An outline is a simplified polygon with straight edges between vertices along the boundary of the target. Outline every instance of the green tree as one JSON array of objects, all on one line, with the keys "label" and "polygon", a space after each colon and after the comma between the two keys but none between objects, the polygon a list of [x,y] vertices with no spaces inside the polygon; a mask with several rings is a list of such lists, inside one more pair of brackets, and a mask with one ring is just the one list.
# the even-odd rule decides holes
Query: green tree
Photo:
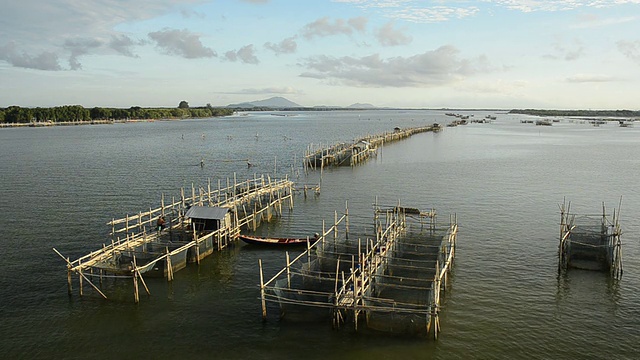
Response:
[{"label": "green tree", "polygon": [[107,108],[97,107],[95,107],[90,110],[90,115],[91,119],[97,120],[102,119],[107,119],[111,118],[111,110]]},{"label": "green tree", "polygon": [[189,107],[189,105],[187,101],[182,100],[182,102],[181,100],[178,106],[178,108],[183,109],[188,109]]}]

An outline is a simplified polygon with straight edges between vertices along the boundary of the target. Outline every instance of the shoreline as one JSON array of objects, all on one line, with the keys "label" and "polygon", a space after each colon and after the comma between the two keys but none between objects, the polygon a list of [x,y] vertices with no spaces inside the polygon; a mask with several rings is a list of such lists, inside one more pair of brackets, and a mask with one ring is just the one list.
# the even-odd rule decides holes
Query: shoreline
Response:
[{"label": "shoreline", "polygon": [[169,118],[155,119],[137,119],[115,120],[102,120],[80,121],[52,122],[53,121],[43,122],[19,123],[0,123],[0,128],[14,128],[37,127],[69,126],[90,125],[109,125],[113,124],[136,123],[146,122],[165,121],[178,121],[188,119],[205,119],[207,118],[187,117],[189,118],[173,119]]}]

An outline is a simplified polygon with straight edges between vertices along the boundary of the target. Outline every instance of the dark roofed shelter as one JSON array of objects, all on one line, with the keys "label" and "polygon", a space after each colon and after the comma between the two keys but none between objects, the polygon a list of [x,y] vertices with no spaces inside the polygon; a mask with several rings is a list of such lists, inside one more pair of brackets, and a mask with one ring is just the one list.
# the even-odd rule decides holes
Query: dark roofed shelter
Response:
[{"label": "dark roofed shelter", "polygon": [[223,207],[191,206],[184,216],[191,219],[196,231],[215,231],[229,225],[230,221],[230,209],[225,207]]}]

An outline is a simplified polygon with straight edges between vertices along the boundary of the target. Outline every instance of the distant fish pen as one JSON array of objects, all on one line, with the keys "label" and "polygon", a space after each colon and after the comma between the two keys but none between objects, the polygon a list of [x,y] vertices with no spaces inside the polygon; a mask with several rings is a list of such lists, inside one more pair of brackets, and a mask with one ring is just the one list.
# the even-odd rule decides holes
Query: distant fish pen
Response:
[{"label": "distant fish pen", "polygon": [[558,253],[559,261],[558,272],[571,268],[601,271],[609,271],[613,278],[620,279],[623,275],[621,241],[621,229],[619,223],[619,208],[617,214],[614,208],[612,217],[607,216],[604,202],[601,215],[578,215],[570,212],[570,203],[561,205],[560,241]]},{"label": "distant fish pen", "polygon": [[370,135],[359,139],[351,143],[341,143],[331,146],[321,147],[316,147],[309,145],[304,155],[304,168],[313,170],[318,169],[322,170],[326,166],[352,166],[359,165],[377,154],[377,148],[387,143],[393,142],[405,139],[414,134],[431,131],[437,132],[442,129],[438,123],[428,126],[416,127],[404,129],[395,128],[393,132],[387,132],[376,135]]},{"label": "distant fish pen", "polygon": [[82,297],[85,284],[89,285],[103,297],[108,298],[101,289],[105,279],[133,279],[134,302],[139,303],[139,283],[150,293],[143,276],[164,277],[171,281],[175,272],[186,267],[188,263],[196,263],[216,250],[221,250],[238,239],[241,228],[255,229],[264,221],[269,221],[275,216],[282,215],[282,204],[287,202],[290,211],[293,207],[293,182],[287,179],[273,179],[263,176],[238,182],[235,175],[232,183],[228,177],[225,185],[219,180],[216,188],[212,188],[211,179],[205,188],[201,187],[197,189],[192,185],[190,195],[182,187],[179,200],[174,197],[168,205],[163,194],[160,207],[110,221],[106,224],[111,227],[109,243],[94,251],[73,261],[61,254],[56,248],[52,249],[67,262],[68,293],[72,294],[74,273],[78,276],[78,291]]},{"label": "distant fish pen", "polygon": [[436,222],[436,210],[423,211],[399,206],[384,207],[374,204],[374,226],[357,231],[349,223],[348,207],[343,216],[334,215],[334,224],[327,230],[323,222],[323,232],[315,243],[307,245],[307,250],[292,260],[286,252],[286,266],[265,283],[262,263],[260,259],[260,286],[263,320],[267,318],[267,308],[279,308],[280,317],[331,321],[335,329],[351,322],[356,332],[363,321],[367,329],[374,331],[437,337],[440,327],[441,294],[446,286],[453,262],[458,228],[455,215],[451,216],[447,225],[439,226]]}]

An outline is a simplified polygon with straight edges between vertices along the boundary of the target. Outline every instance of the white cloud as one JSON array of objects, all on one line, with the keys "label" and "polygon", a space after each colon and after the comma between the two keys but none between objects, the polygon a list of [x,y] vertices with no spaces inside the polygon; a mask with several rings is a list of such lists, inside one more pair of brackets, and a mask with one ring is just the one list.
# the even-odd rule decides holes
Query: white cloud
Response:
[{"label": "white cloud", "polygon": [[218,56],[213,50],[203,45],[200,40],[200,35],[192,33],[186,29],[181,30],[175,29],[162,29],[164,30],[149,33],[148,35],[156,44],[162,50],[169,55],[177,55],[189,59],[209,57]]},{"label": "white cloud", "polygon": [[581,41],[577,39],[568,44],[564,41],[559,41],[553,44],[553,48],[552,52],[542,56],[548,59],[559,60],[572,61],[576,60],[580,58],[584,55],[584,47]]},{"label": "white cloud", "polygon": [[408,44],[412,41],[412,37],[404,34],[401,30],[395,29],[393,22],[389,22],[376,31],[375,35],[379,43],[384,46],[393,46],[404,45]]},{"label": "white cloud", "polygon": [[131,57],[138,57],[132,52],[132,47],[136,45],[141,45],[145,43],[142,41],[136,42],[129,37],[125,35],[113,35],[109,43],[109,47],[119,53],[126,56]]},{"label": "white cloud", "polygon": [[640,41],[620,41],[616,43],[618,50],[628,58],[640,65]]},{"label": "white cloud", "polygon": [[484,2],[491,3],[513,10],[524,12],[544,11],[549,12],[573,10],[579,8],[602,8],[626,4],[640,4],[640,0],[555,0],[484,0]]},{"label": "white cloud", "polygon": [[297,43],[294,36],[282,40],[281,42],[276,44],[270,42],[264,43],[264,47],[278,54],[282,54],[295,53],[297,48]]},{"label": "white cloud", "polygon": [[482,56],[475,59],[458,59],[459,50],[452,46],[442,46],[437,49],[409,57],[398,57],[383,59],[377,54],[360,58],[350,57],[335,58],[323,55],[309,58],[301,65],[308,69],[300,75],[306,77],[320,79],[332,84],[362,87],[424,87],[437,86],[456,82],[482,71],[492,71],[486,58]]},{"label": "white cloud", "polygon": [[441,22],[473,16],[489,7],[503,8],[521,12],[551,12],[572,10],[580,8],[593,8],[598,9],[627,4],[640,4],[640,0],[484,0],[476,1],[460,0],[456,1],[434,0],[331,0],[338,3],[351,4],[367,11],[378,11],[390,18],[421,23]]},{"label": "white cloud", "polygon": [[92,49],[98,48],[102,46],[102,42],[98,39],[92,38],[74,38],[72,39],[66,39],[63,45],[63,48],[69,51],[71,54],[69,58],[69,65],[72,70],[78,70],[82,68],[82,66],[79,61],[77,57],[88,54]]},{"label": "white cloud", "polygon": [[258,64],[259,62],[258,58],[256,57],[255,52],[254,46],[251,44],[243,47],[236,51],[229,51],[225,53],[225,58],[230,61],[240,61],[244,63],[251,64]]},{"label": "white cloud", "polygon": [[58,56],[54,53],[45,51],[33,56],[18,50],[16,44],[11,42],[4,46],[0,46],[0,60],[3,60],[15,67],[19,67],[42,70],[51,70],[55,71],[62,70],[61,65],[60,67]]},{"label": "white cloud", "polygon": [[304,26],[302,30],[302,36],[307,39],[311,39],[315,37],[323,37],[337,35],[351,35],[354,31],[362,32],[366,23],[362,18],[354,18],[346,20],[342,19],[336,19],[332,21],[326,16]]},{"label": "white cloud", "polygon": [[[207,2],[208,0],[104,0],[97,1],[51,0],[43,1],[31,0],[5,1],[2,6],[2,30],[0,34],[0,47],[4,46],[13,48],[13,54],[6,55],[1,58],[14,66],[50,70],[62,70],[58,63],[58,57],[69,58],[70,67],[77,69],[81,67],[79,56],[91,53],[107,53],[113,51],[126,56],[133,56],[133,47],[142,44],[114,29],[120,24],[149,19],[165,14],[182,4],[191,4]],[[77,33],[85,39],[91,39],[100,42],[100,46],[88,46],[77,43]]]}]

